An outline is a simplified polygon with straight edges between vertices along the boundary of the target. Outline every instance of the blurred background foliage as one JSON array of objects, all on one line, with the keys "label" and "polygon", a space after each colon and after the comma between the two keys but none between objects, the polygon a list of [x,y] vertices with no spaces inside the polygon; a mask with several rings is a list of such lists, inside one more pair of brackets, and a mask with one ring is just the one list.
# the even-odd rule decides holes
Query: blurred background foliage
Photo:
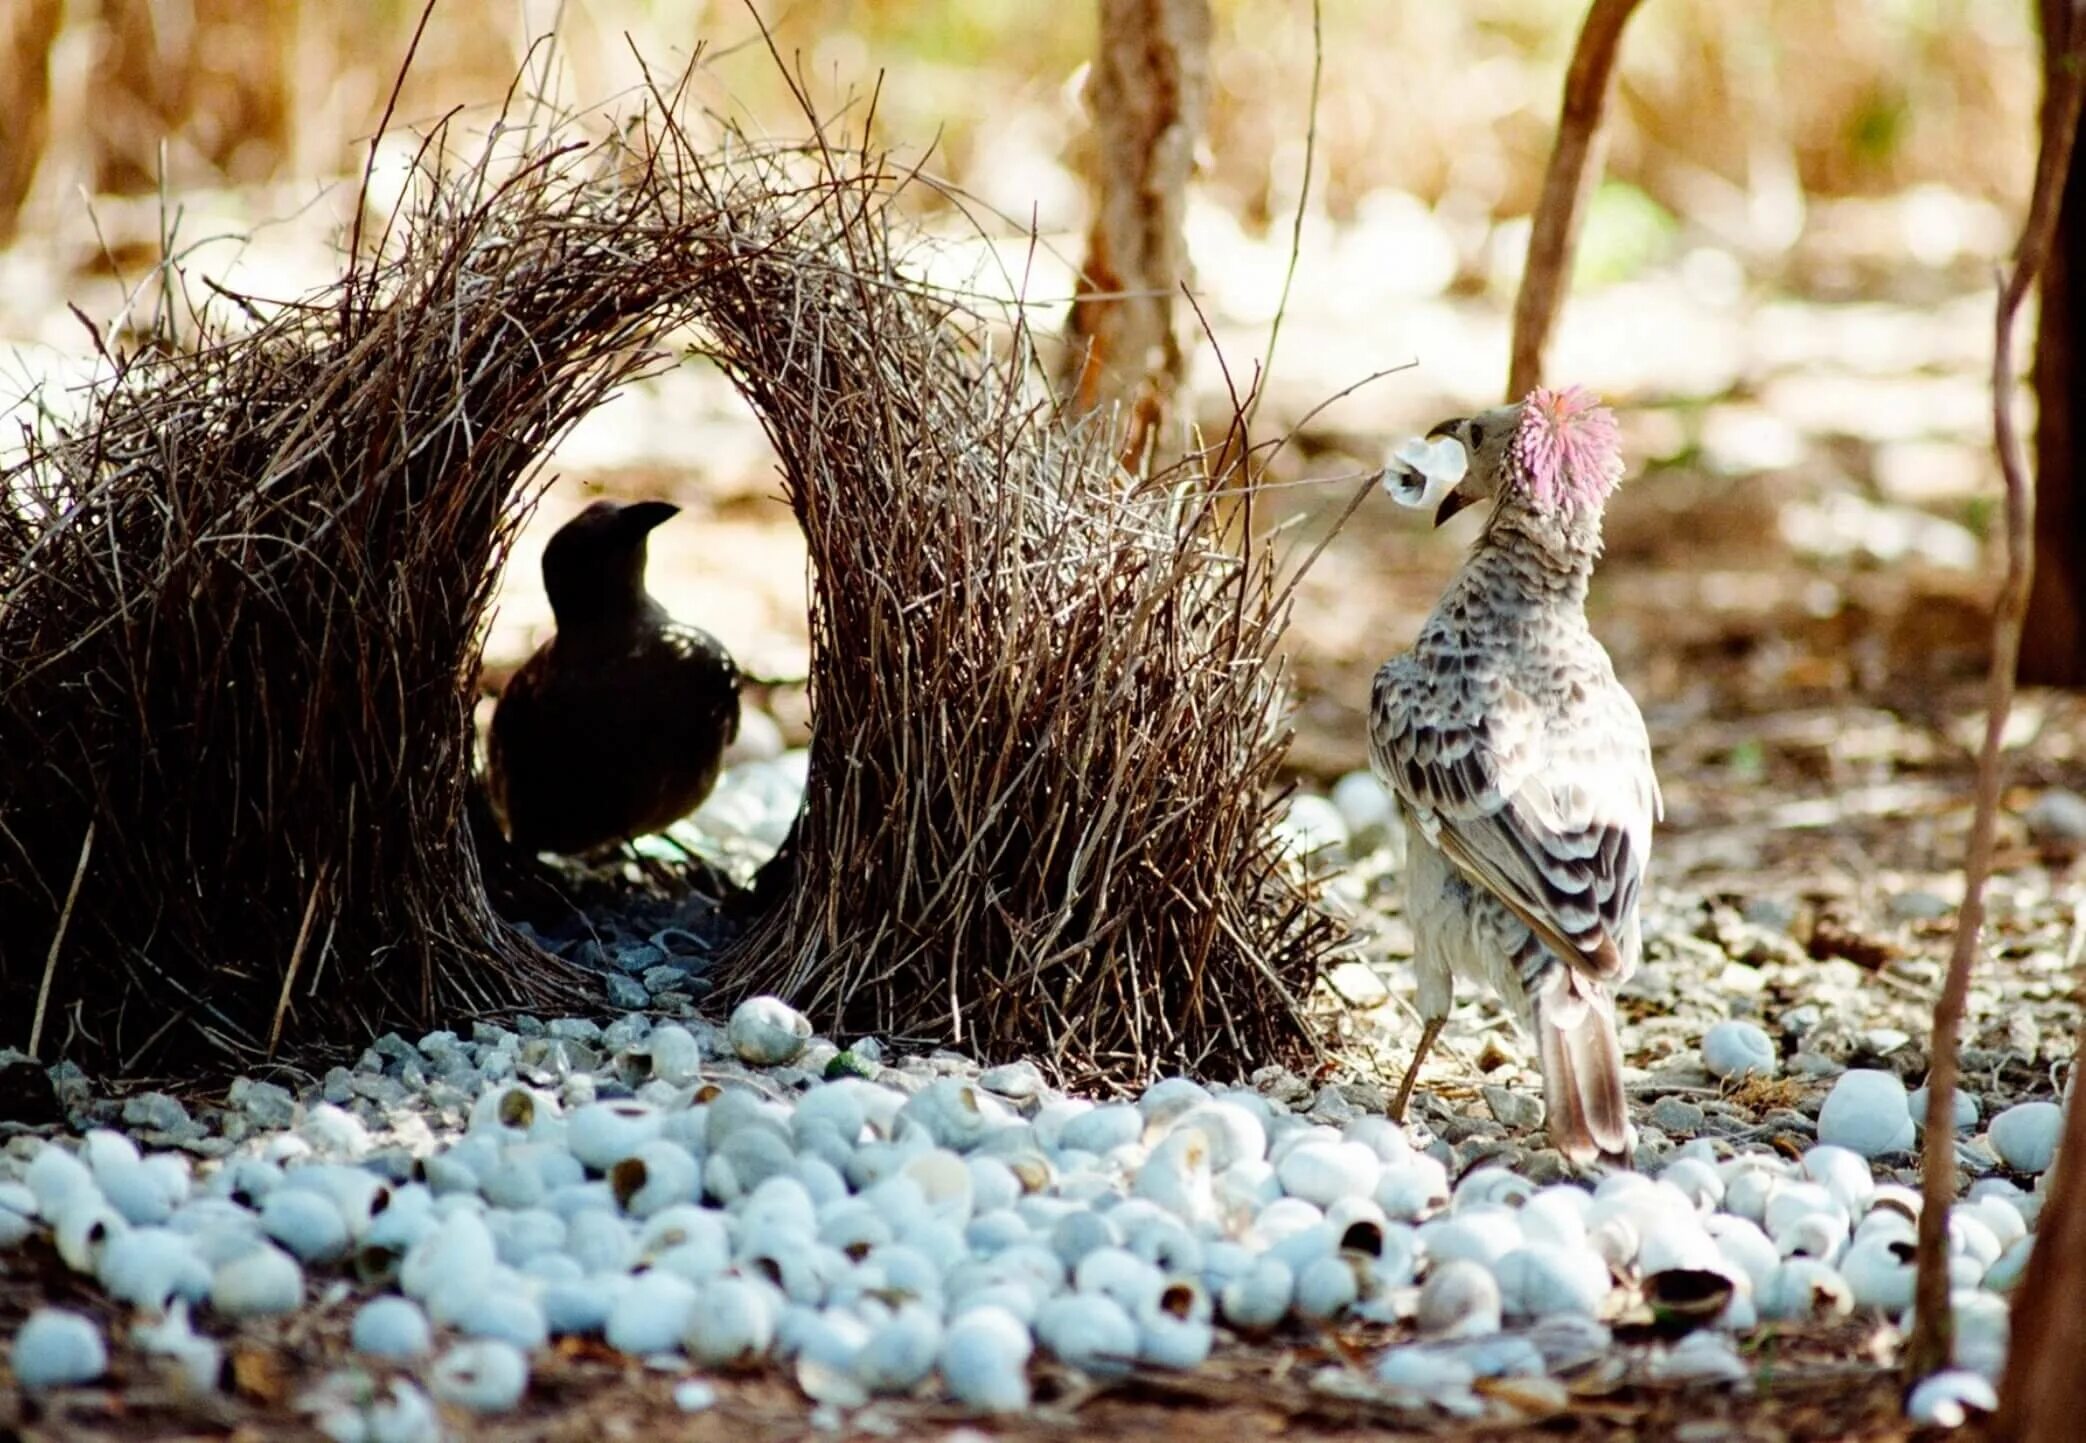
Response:
[{"label": "blurred background foliage", "polygon": [[[1937,184],[1989,201],[2023,194],[2036,88],[2032,7],[2022,0],[1657,0],[1635,22],[1623,55],[1605,188],[1586,262],[1592,275],[1609,279],[1663,253],[1678,215],[1746,252],[1785,249],[1801,234],[1807,197],[1879,197]],[[410,0],[342,5],[280,0],[7,0],[4,113],[21,120],[3,141],[16,201],[199,188],[347,174],[358,164],[356,141],[372,133],[420,12]],[[1526,215],[1535,198],[1579,0],[1326,0],[1327,61],[1319,133],[1319,195],[1330,220],[1352,220],[1385,191],[1415,198],[1456,230]],[[1095,38],[1095,6],[1030,0],[794,0],[764,7],[779,47],[828,95],[877,82],[880,134],[913,146],[932,136],[940,171],[990,204],[1051,231],[1079,223],[1077,87]],[[784,130],[796,128],[792,103],[740,0],[444,0],[435,8],[400,105],[409,122],[500,93],[535,37],[556,25],[574,95],[606,98],[639,84],[638,53],[657,66],[704,43],[712,55],[699,90],[714,108]],[[1283,220],[1299,186],[1312,37],[1306,0],[1215,0],[1214,96],[1200,173],[1211,198],[1251,232]]]}]

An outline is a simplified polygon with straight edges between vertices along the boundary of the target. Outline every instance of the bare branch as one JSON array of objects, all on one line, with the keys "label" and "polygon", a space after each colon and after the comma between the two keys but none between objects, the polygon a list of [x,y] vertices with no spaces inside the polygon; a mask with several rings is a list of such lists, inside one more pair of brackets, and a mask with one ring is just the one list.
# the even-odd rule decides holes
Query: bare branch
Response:
[{"label": "bare branch", "polygon": [[37,993],[27,1048],[29,1056],[38,1058],[51,988],[64,941],[91,858],[95,824],[90,820],[83,836],[79,858],[58,919]]},{"label": "bare branch", "polygon": [[2051,71],[2055,90],[2046,108],[2034,190],[2011,270],[2004,278],[1996,308],[1991,379],[1994,437],[2006,495],[2007,571],[1995,609],[1985,731],[1979,759],[1974,818],[1965,858],[1965,891],[1948,970],[1934,1016],[1923,1154],[1923,1196],[1919,1229],[1916,1324],[1906,1355],[1907,1371],[1918,1378],[1947,1366],[1953,1346],[1953,1321],[1949,1298],[1947,1219],[1956,1191],[1954,1108],[1960,1028],[1983,919],[1983,890],[1990,873],[2001,784],[2002,741],[2009,713],[2033,568],[2034,496],[2014,414],[2016,385],[2013,337],[2015,321],[2048,256],[2078,126],[2082,92],[2080,65],[2086,58],[2086,5],[2074,0],[2070,32],[2056,43],[2069,45],[2068,61]]},{"label": "bare branch", "polygon": [[1586,200],[1601,171],[1602,122],[1623,29],[1641,0],[1593,0],[1581,29],[1566,77],[1558,128],[1530,235],[1528,252],[1514,311],[1507,400],[1516,400],[1541,382],[1544,357],[1569,280]]}]

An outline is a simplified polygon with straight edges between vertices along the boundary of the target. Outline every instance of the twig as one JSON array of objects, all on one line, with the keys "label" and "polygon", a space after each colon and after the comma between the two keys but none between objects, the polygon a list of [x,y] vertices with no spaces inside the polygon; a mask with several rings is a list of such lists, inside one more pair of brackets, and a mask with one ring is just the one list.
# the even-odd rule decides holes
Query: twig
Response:
[{"label": "twig", "polygon": [[279,1045],[295,980],[300,966],[325,880],[325,869],[322,863],[314,878],[285,971],[270,1029],[266,1056],[272,1060]]},{"label": "twig", "polygon": [[1586,200],[1600,169],[1601,125],[1623,28],[1641,0],[1592,0],[1568,69],[1557,133],[1531,230],[1526,261],[1514,311],[1507,400],[1517,400],[1541,381],[1544,357],[1569,277]]},{"label": "twig", "polygon": [[84,833],[78,862],[62,907],[47,957],[38,992],[27,1049],[30,1056],[38,1056],[49,996],[62,946],[89,864],[96,824],[90,819]]},{"label": "twig", "polygon": [[1991,378],[1994,436],[2007,501],[2007,570],[1993,620],[1993,652],[1988,676],[1986,725],[1979,760],[1973,825],[1964,863],[1965,892],[1941,997],[1934,1014],[1923,1159],[1923,1198],[1919,1225],[1915,1328],[1906,1355],[1907,1372],[1919,1378],[1946,1366],[1952,1351],[1953,1323],[1949,1294],[1947,1221],[1956,1190],[1953,1105],[1958,1076],[1959,1034],[1983,917],[1983,890],[1991,869],[2000,788],[2002,742],[2011,702],[2033,567],[2034,494],[2014,415],[2014,322],[2049,255],[2078,125],[2082,93],[2080,66],[2086,55],[2086,6],[2074,0],[2068,61],[2051,72],[2057,91],[2047,108],[2030,209],[1997,301]]},{"label": "twig", "polygon": [[1275,312],[1271,320],[1266,347],[1257,381],[1245,408],[1240,429],[1242,435],[1249,434],[1260,405],[1268,392],[1276,348],[1288,306],[1299,260],[1315,162],[1324,55],[1322,0],[1312,0],[1312,34],[1313,60],[1307,107],[1308,115],[1303,162],[1303,174],[1293,218],[1289,254]]}]

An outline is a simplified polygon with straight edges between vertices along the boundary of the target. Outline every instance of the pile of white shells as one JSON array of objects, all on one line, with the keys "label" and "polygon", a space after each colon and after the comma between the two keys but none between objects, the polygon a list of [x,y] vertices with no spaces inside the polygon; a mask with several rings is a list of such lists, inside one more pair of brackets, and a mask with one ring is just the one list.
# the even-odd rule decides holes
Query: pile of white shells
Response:
[{"label": "pile of white shells", "polygon": [[[1796,1159],[1689,1142],[1659,1170],[1540,1187],[1497,1165],[1450,1179],[1445,1149],[1374,1115],[1328,1127],[1253,1092],[1168,1079],[1132,1102],[1096,1103],[1054,1095],[1021,1063],[969,1078],[888,1071],[822,1080],[791,1066],[812,1043],[805,1019],[774,998],[752,1000],[721,1031],[660,1024],[606,1070],[639,1079],[630,1096],[602,1097],[595,1074],[484,1085],[458,1138],[425,1141],[411,1168],[379,1167],[367,1130],[339,1107],[310,1106],[292,1129],[253,1136],[198,1177],[185,1154],[145,1154],[117,1132],[92,1131],[78,1145],[17,1140],[0,1159],[0,1245],[47,1231],[62,1259],[132,1311],[129,1338],[206,1388],[215,1384],[221,1345],[203,1331],[355,1295],[350,1345],[386,1372],[335,1374],[307,1403],[335,1439],[436,1438],[437,1402],[488,1413],[513,1408],[528,1391],[532,1357],[557,1335],[584,1334],[685,1376],[675,1398],[692,1409],[716,1399],[701,1374],[780,1364],[820,1406],[846,1410],[888,1396],[942,1396],[985,1414],[1024,1409],[1039,1354],[1100,1378],[1136,1367],[1195,1368],[1226,1334],[1254,1339],[1353,1321],[1406,1324],[1370,1368],[1328,1367],[1320,1385],[1470,1417],[1562,1404],[1560,1375],[1586,1369],[1747,1387],[1751,1368],[1733,1340],[1761,1323],[1872,1314],[1901,1326],[1911,1302],[1918,1195],[1876,1179],[1864,1154],[1902,1147],[1912,1113],[1897,1079],[1849,1072],[1826,1101],[1820,1144]],[[1982,1404],[2006,1354],[2006,1297],[2027,1260],[2042,1194],[1995,1177],[1976,1182],[1948,1218],[1960,1371],[1930,1379],[1913,1406],[1938,1421]],[[14,1376],[29,1389],[85,1383],[107,1369],[107,1341],[88,1318],[51,1308],[34,1316],[12,1342]],[[2023,1176],[2049,1167],[2059,1107],[2028,1103],[1991,1121],[1991,1147]],[[1618,1347],[1607,1325],[1623,1315],[1696,1324],[1679,1342]],[[1745,1035],[1712,1034],[1720,1076],[1773,1065]]]}]

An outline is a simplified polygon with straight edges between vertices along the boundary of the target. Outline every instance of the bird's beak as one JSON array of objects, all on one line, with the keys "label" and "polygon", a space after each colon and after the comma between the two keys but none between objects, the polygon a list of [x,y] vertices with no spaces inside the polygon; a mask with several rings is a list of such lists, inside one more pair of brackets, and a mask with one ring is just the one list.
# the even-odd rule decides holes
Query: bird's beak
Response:
[{"label": "bird's beak", "polygon": [[1451,519],[1462,510],[1473,503],[1475,498],[1459,486],[1448,493],[1440,503],[1435,514],[1434,524],[1437,529]]},{"label": "bird's beak", "polygon": [[632,534],[643,536],[680,512],[681,508],[672,503],[661,501],[642,501],[625,506],[619,517]]}]

